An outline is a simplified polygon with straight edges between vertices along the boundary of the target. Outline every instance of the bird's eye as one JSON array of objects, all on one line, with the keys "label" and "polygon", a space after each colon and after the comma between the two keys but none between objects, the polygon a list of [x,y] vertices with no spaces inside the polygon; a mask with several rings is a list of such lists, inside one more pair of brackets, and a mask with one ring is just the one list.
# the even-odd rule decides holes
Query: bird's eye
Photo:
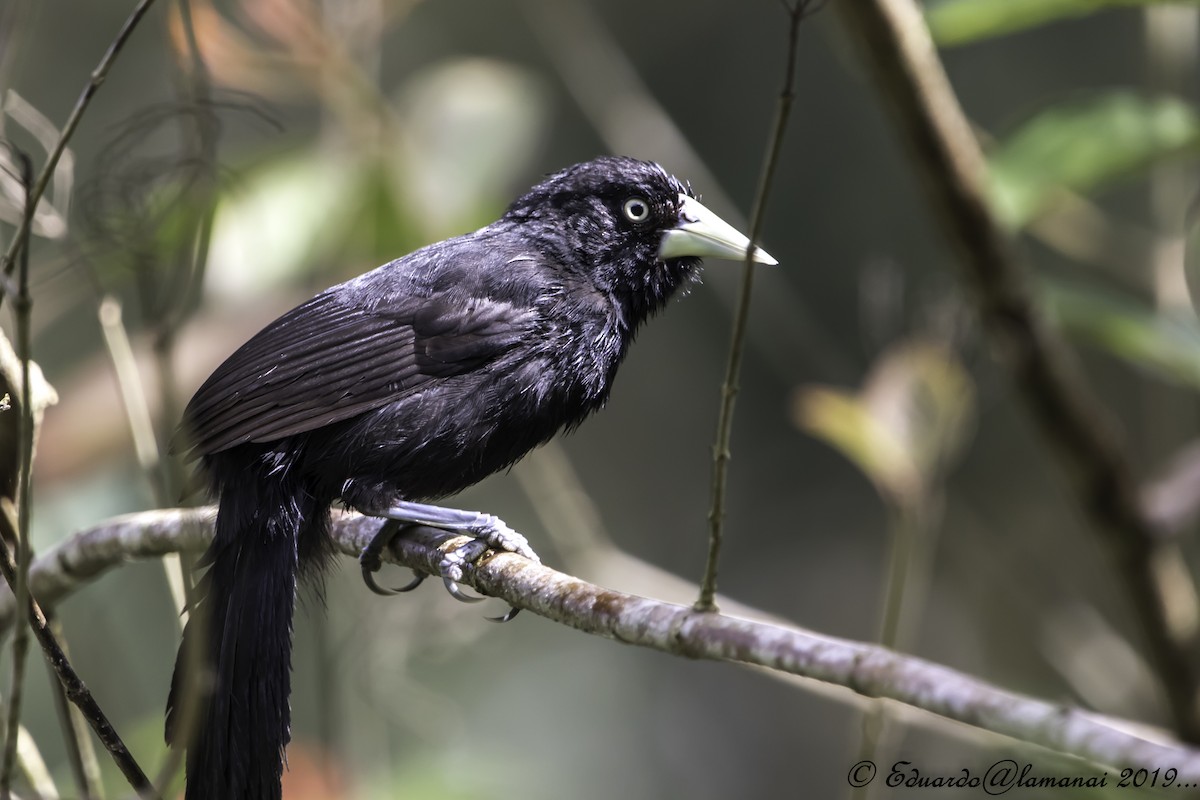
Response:
[{"label": "bird's eye", "polygon": [[645,199],[638,197],[634,197],[625,201],[623,207],[623,211],[626,217],[632,222],[639,223],[646,221],[650,215],[650,205]]}]

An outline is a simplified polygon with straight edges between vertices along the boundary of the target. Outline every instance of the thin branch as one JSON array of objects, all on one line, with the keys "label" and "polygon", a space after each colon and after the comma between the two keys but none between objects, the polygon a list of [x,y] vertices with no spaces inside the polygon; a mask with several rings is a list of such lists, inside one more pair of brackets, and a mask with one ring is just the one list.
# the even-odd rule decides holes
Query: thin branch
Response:
[{"label": "thin branch", "polygon": [[[166,470],[161,468],[159,445],[134,353],[123,320],[122,305],[113,295],[106,295],[100,302],[98,314],[104,341],[114,373],[129,426],[137,460],[155,497],[162,504],[171,503],[169,487],[173,485]],[[163,559],[165,577],[176,608],[184,609],[178,618],[181,629],[186,624],[189,604],[186,580],[180,557],[172,556]],[[169,375],[159,374],[160,384],[168,380]]]},{"label": "thin branch", "polygon": [[[17,554],[16,582],[12,586],[18,607],[29,603],[28,573],[31,562],[30,528],[31,498],[31,475],[34,435],[34,415],[31,373],[31,298],[29,290],[29,247],[30,231],[26,229],[20,242],[18,259],[19,267],[17,294],[13,303],[16,333],[15,352],[20,361],[18,473],[17,495],[18,523],[14,544]],[[25,626],[19,626],[14,637],[12,647],[12,668],[3,760],[0,764],[0,796],[6,800],[11,797],[11,784],[17,756],[25,674],[30,633]],[[26,192],[25,217],[32,219],[34,204],[29,193],[32,181],[32,163],[27,154],[14,150],[14,156],[21,168],[21,182]]]},{"label": "thin branch", "polygon": [[[468,570],[465,582],[480,591],[577,630],[687,658],[737,662],[839,686],[863,697],[888,699],[948,719],[1112,768],[1176,768],[1179,783],[1200,783],[1200,750],[1176,743],[1154,729],[1013,693],[949,668],[873,645],[822,635],[790,625],[695,611],[691,608],[606,589],[510,554],[499,554]],[[38,559],[31,572],[31,589],[46,604],[55,604],[107,570],[137,558],[154,558],[170,552],[203,550],[212,535],[214,508],[150,511],[118,518],[71,536]],[[423,527],[398,538],[383,560],[427,572],[435,571],[445,549],[456,547],[466,539]],[[338,552],[356,558],[380,529],[381,521],[353,514],[336,514],[331,532]],[[14,620],[11,594],[0,596],[0,630]]]},{"label": "thin branch", "polygon": [[167,502],[167,489],[160,471],[158,443],[136,360],[123,320],[123,311],[120,301],[110,294],[103,297],[98,308],[98,316],[104,341],[121,397],[137,460],[155,497],[161,502]]},{"label": "thin branch", "polygon": [[[25,613],[49,665],[55,672],[68,698],[76,705],[139,797],[157,799],[159,796],[82,680],[74,670],[50,628],[37,602],[31,600],[25,607]],[[16,586],[17,566],[7,546],[0,544],[0,571],[10,587]],[[11,514],[11,509],[3,509],[0,515],[0,533],[6,541],[15,538],[16,523]],[[21,608],[11,594],[5,599],[11,606],[10,613],[15,615],[17,609]],[[35,568],[31,565],[29,590],[37,597],[33,573]]]},{"label": "thin branch", "polygon": [[728,465],[731,455],[730,451],[735,400],[739,390],[738,383],[747,330],[754,275],[753,253],[764,223],[766,206],[780,154],[793,99],[798,48],[799,26],[812,4],[810,0],[796,0],[794,7],[784,6],[789,15],[788,46],[783,87],[780,93],[773,127],[751,216],[749,237],[751,242],[747,249],[738,302],[734,313],[731,341],[721,393],[721,400],[713,459],[710,507],[708,518],[710,527],[709,548],[700,594],[695,606],[698,611],[715,611],[716,584],[723,533]]},{"label": "thin branch", "polygon": [[113,64],[132,33],[154,0],[140,0],[108,48],[79,97],[61,132],[54,148],[50,153],[30,192],[26,211],[6,252],[0,260],[0,275],[10,276],[15,264],[15,257],[21,240],[30,228],[36,207],[54,174],[58,163],[68,143],[95,94],[106,78]]},{"label": "thin branch", "polygon": [[[69,702],[62,685],[51,672],[51,689],[56,713],[63,731],[68,763],[80,800],[92,800],[103,795],[99,764],[93,744],[79,710]],[[69,656],[59,620],[49,615],[47,619],[53,633],[63,644],[64,655]]]},{"label": "thin branch", "polygon": [[985,196],[986,162],[946,75],[917,4],[911,0],[856,0],[834,4],[863,46],[862,51],[911,148],[947,237],[955,244],[987,332],[1000,344],[1017,385],[1041,431],[1070,472],[1081,506],[1097,530],[1102,532],[1146,635],[1150,659],[1166,692],[1175,730],[1187,741],[1200,744],[1200,631],[1176,623],[1175,596],[1194,597],[1194,590],[1172,595],[1161,578],[1164,555],[1161,533],[1141,506],[1129,455],[1119,439],[1114,419],[1096,399],[1062,341],[1048,327],[1032,299],[1023,268],[1007,235],[994,219]]},{"label": "thin branch", "polygon": [[[207,270],[217,207],[218,172],[217,151],[220,126],[212,98],[211,76],[197,38],[190,0],[177,0],[188,52],[188,65],[179,64],[187,84],[185,93],[197,112],[186,116],[185,132],[189,160],[198,166],[185,194],[195,216],[186,254],[181,253],[179,267],[184,277],[182,291],[167,293],[162,316],[156,323],[155,351],[157,368],[161,419],[169,425],[180,418],[179,382],[176,375],[177,343],[180,329],[196,307]],[[179,579],[187,601],[180,616],[181,625],[186,623],[194,598],[196,565],[192,559],[182,556],[164,561],[169,579]],[[184,492],[186,473],[178,456],[170,454],[169,447],[165,457],[164,480],[177,497]],[[170,427],[162,431],[163,440],[170,440]]]}]

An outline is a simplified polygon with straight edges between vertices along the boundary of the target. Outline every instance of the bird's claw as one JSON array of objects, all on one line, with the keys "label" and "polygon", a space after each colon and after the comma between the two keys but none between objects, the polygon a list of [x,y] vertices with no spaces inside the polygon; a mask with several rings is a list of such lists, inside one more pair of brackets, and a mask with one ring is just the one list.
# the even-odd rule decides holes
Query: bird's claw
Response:
[{"label": "bird's claw", "polygon": [[390,596],[411,591],[415,589],[423,583],[427,576],[423,573],[413,570],[413,577],[410,582],[400,587],[382,587],[375,580],[373,573],[368,571],[364,567],[363,574],[363,580],[371,591],[382,596]]},{"label": "bird's claw", "polygon": [[470,594],[464,591],[455,580],[447,577],[443,577],[443,583],[448,593],[455,599],[461,602],[468,603],[476,603],[487,599],[483,596]]},{"label": "bird's claw", "polygon": [[520,608],[514,606],[510,606],[507,612],[500,616],[495,617],[485,616],[485,620],[496,623],[503,623],[508,622],[517,616],[520,611]]},{"label": "bird's claw", "polygon": [[360,556],[360,566],[364,582],[371,591],[382,596],[389,596],[414,590],[424,581],[427,576],[414,570],[412,581],[401,587],[391,588],[379,586],[374,576],[382,567],[381,553],[394,539],[404,526],[389,522],[384,525],[363,550]]}]

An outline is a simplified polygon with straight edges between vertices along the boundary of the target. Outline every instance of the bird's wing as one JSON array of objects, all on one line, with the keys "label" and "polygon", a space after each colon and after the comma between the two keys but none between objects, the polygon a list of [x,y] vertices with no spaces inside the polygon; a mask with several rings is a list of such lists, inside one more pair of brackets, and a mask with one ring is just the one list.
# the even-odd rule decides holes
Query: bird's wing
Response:
[{"label": "bird's wing", "polygon": [[533,318],[530,309],[490,299],[443,295],[373,304],[355,301],[349,293],[331,290],[290,311],[252,338],[219,367],[193,397],[184,414],[183,441],[194,455],[212,454],[245,442],[268,442],[331,424],[395,401],[434,381],[474,370],[514,347]]}]

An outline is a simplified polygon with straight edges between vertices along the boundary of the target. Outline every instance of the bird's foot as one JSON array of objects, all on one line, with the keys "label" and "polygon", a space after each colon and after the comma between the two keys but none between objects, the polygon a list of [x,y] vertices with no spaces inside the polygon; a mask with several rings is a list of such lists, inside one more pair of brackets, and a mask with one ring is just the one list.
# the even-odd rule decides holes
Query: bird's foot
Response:
[{"label": "bird's foot", "polygon": [[[449,593],[456,599],[465,602],[478,602],[484,598],[465,593],[458,584],[465,575],[465,568],[479,559],[490,549],[512,552],[537,562],[541,560],[530,546],[526,538],[494,515],[403,501],[398,501],[381,514],[389,519],[360,557],[365,583],[376,593],[391,594],[416,588],[425,577],[415,572],[416,578],[404,587],[389,590],[378,586],[372,575],[382,566],[379,555],[404,527],[419,525],[438,528],[473,537],[472,541],[445,553],[439,563],[438,570]],[[491,621],[505,622],[516,616],[518,609],[512,608],[501,617],[487,617]]]},{"label": "bird's foot", "polygon": [[441,527],[475,537],[475,543],[481,543],[485,546],[478,549],[465,545],[447,553],[439,564],[440,573],[445,577],[454,580],[462,580],[464,566],[475,561],[488,549],[511,552],[540,563],[540,558],[533,550],[524,536],[511,528],[502,520],[494,515],[472,512],[460,512],[474,515],[474,519],[462,527]]}]

